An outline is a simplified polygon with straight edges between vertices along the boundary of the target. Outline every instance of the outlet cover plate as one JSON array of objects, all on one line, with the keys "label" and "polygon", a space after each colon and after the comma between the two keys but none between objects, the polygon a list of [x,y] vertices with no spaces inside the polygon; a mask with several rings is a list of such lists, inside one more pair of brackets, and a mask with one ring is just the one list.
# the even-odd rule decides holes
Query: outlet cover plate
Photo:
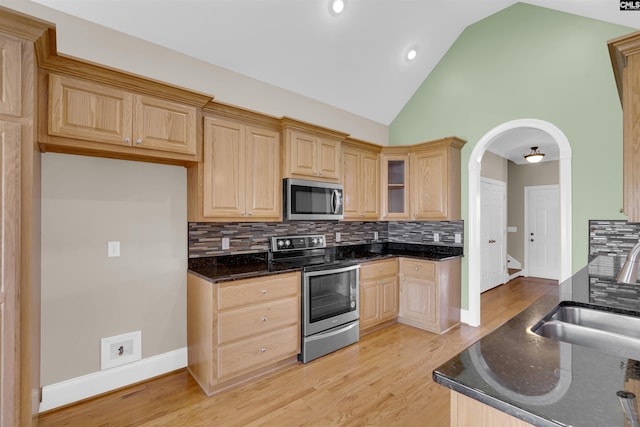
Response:
[{"label": "outlet cover plate", "polygon": [[141,360],[141,331],[136,331],[130,333],[122,334],[101,339],[101,371],[128,363]]}]

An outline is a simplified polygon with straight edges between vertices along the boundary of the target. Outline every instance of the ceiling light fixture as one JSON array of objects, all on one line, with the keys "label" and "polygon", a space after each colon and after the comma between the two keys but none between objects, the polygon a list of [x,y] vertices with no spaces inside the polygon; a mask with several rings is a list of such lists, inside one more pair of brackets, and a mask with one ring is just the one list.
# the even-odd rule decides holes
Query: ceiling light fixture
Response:
[{"label": "ceiling light fixture", "polygon": [[527,162],[532,163],[537,163],[541,161],[545,155],[545,154],[538,151],[539,147],[535,146],[533,146],[530,153],[525,155],[524,156]]},{"label": "ceiling light fixture", "polygon": [[411,48],[408,52],[407,54],[407,58],[410,62],[411,61],[416,58],[417,54],[417,50],[415,48]]},{"label": "ceiling light fixture", "polygon": [[338,15],[342,13],[345,7],[345,1],[347,0],[331,0],[330,3],[330,10],[334,15]]}]

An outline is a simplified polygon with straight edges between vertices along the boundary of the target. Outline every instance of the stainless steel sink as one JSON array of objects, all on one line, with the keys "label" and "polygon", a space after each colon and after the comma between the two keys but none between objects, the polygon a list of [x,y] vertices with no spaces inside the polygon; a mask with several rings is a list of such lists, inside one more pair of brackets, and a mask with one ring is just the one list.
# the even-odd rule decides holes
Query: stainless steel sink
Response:
[{"label": "stainless steel sink", "polygon": [[560,305],[531,329],[537,335],[594,349],[614,355],[640,360],[640,317],[592,308],[570,305]]}]

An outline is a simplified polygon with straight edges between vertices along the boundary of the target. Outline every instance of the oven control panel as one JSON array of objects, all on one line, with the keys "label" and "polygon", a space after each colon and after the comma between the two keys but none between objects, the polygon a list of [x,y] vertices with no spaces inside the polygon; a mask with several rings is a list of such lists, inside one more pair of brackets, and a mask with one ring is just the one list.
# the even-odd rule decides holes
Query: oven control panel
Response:
[{"label": "oven control panel", "polygon": [[293,236],[271,237],[271,248],[272,252],[276,252],[290,250],[300,250],[322,248],[326,248],[326,240],[324,235],[306,235],[302,236]]}]

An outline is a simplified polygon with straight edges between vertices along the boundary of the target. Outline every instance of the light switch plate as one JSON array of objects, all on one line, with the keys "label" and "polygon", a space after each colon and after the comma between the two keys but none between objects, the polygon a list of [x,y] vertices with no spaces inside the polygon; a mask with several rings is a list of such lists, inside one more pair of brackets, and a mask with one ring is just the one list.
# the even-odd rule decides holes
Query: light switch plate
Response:
[{"label": "light switch plate", "polygon": [[228,250],[230,247],[230,239],[227,237],[223,237],[221,240],[222,251],[223,250]]},{"label": "light switch plate", "polygon": [[108,251],[107,256],[110,257],[119,257],[120,255],[120,242],[118,241],[109,241],[108,244]]}]

